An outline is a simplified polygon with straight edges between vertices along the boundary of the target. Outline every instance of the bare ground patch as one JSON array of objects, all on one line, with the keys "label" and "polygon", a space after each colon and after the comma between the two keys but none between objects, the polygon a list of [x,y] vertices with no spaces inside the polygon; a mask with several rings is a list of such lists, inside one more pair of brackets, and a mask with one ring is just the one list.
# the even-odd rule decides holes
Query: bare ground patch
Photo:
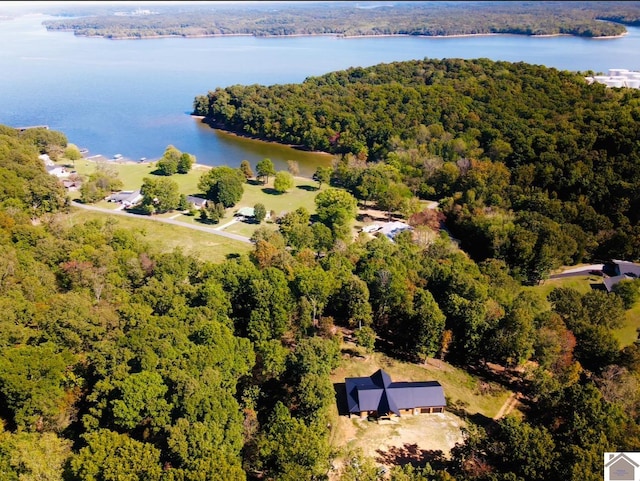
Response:
[{"label": "bare ground patch", "polygon": [[[364,455],[374,460],[377,465],[390,468],[396,465],[412,464],[416,466],[420,466],[448,458],[452,447],[463,440],[461,429],[465,424],[462,419],[450,412],[406,416],[397,421],[379,422],[345,416],[340,416],[335,426],[333,443],[340,442],[340,446],[349,450],[359,450]],[[342,463],[342,459],[336,459],[334,466],[338,471]]]}]

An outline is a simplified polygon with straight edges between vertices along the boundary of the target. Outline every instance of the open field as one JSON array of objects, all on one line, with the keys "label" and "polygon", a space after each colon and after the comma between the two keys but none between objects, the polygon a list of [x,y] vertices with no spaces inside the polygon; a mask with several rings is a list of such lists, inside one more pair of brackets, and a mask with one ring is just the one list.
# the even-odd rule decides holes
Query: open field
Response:
[{"label": "open field", "polygon": [[592,285],[602,284],[602,278],[595,275],[583,275],[579,276],[574,276],[555,279],[548,279],[543,281],[540,285],[534,286],[527,286],[525,289],[534,291],[542,295],[545,299],[553,289],[563,287],[573,288],[583,294],[587,293],[592,289]]},{"label": "open field", "polygon": [[[108,160],[104,162],[111,169],[118,173],[118,177],[123,181],[123,190],[134,190],[139,189],[143,182],[143,178],[153,176],[152,172],[155,170],[155,162],[143,162],[137,163],[133,162]],[[175,174],[169,178],[179,184],[180,192],[190,196],[199,192],[197,185],[201,175],[208,170],[208,166],[194,165],[193,169],[188,174]],[[94,172],[99,163],[93,160],[82,159],[75,162],[74,169],[82,176],[87,176]]]},{"label": "open field", "polygon": [[[266,185],[256,181],[250,181],[244,185],[244,194],[240,202],[232,208],[228,209],[225,215],[215,227],[223,225],[233,220],[234,213],[241,207],[251,207],[260,202],[269,210],[278,215],[304,206],[311,214],[315,213],[315,197],[319,191],[315,181],[304,177],[295,177],[295,185],[290,191],[280,194],[273,189],[273,176]],[[118,173],[118,177],[123,181],[123,190],[134,190],[139,189],[145,177],[153,176],[152,172],[155,170],[155,162],[140,162],[101,160]],[[196,164],[188,174],[175,174],[170,178],[178,183],[181,194],[192,195],[200,193],[197,185],[200,178],[210,167]],[[91,159],[83,159],[75,162],[73,167],[67,162],[63,162],[82,176],[87,176],[94,172],[99,163]],[[259,225],[245,222],[238,222],[230,225],[225,231],[247,237],[251,237]],[[201,225],[198,214],[191,216],[174,211],[158,215],[162,218],[173,218],[178,221],[193,225]],[[181,237],[185,244],[202,245],[201,233],[185,229]],[[118,208],[118,204],[102,201],[94,204],[98,207],[114,210]],[[223,250],[227,252],[237,252],[231,243]],[[73,192],[69,195],[74,200],[79,198],[80,192]],[[224,244],[228,240],[216,238],[216,244]],[[275,224],[262,223],[261,225],[276,228]],[[241,251],[245,252],[247,247],[243,245]],[[173,239],[173,243],[177,244],[178,239]],[[192,239],[185,239],[191,236],[196,236]],[[192,251],[203,250],[199,248]]]},{"label": "open field", "polygon": [[69,215],[69,221],[72,225],[90,220],[98,219],[102,220],[113,219],[120,227],[141,233],[146,241],[153,247],[163,252],[169,252],[176,248],[181,248],[185,254],[191,255],[204,261],[217,262],[222,262],[228,254],[237,254],[246,253],[252,250],[252,245],[200,231],[152,221],[141,216],[137,218],[126,217],[86,211],[77,209]]},{"label": "open field", "polygon": [[638,331],[640,328],[640,302],[637,302],[632,309],[626,311],[624,325],[620,328],[613,331],[613,334],[623,347],[633,344],[639,337]]},{"label": "open field", "polygon": [[[377,465],[389,467],[410,463],[417,464],[423,464],[432,459],[449,456],[452,446],[463,441],[461,428],[466,424],[462,419],[449,412],[407,417],[396,422],[392,421],[382,423],[356,418],[341,417],[335,427],[336,436],[334,442],[339,438],[342,446],[347,450],[354,450],[361,451],[363,455],[372,459]],[[342,457],[337,457],[333,463],[334,469],[338,470],[344,461]]]}]

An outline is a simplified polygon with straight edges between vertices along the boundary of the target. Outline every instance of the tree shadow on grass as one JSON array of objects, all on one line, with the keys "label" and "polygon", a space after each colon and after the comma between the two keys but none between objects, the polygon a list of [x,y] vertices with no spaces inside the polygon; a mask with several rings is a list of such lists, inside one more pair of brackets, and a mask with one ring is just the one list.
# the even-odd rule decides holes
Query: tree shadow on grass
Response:
[{"label": "tree shadow on grass", "polygon": [[260,185],[264,185],[263,182],[255,179],[247,179],[247,184],[255,186]]},{"label": "tree shadow on grass", "polygon": [[148,173],[151,175],[163,177],[170,177],[170,175],[166,175],[162,170],[156,168]]},{"label": "tree shadow on grass", "polygon": [[318,188],[313,186],[307,185],[298,185],[297,187],[298,189],[310,192],[313,191],[317,191],[318,189]]},{"label": "tree shadow on grass", "polygon": [[444,467],[446,462],[443,452],[439,450],[424,450],[419,448],[417,444],[412,444],[406,443],[401,447],[390,447],[388,451],[376,450],[377,455],[376,462],[387,465],[395,466],[396,465],[402,466],[410,464],[416,467],[423,467],[428,463],[435,469],[440,469]]},{"label": "tree shadow on grass", "polygon": [[271,195],[282,195],[282,192],[280,192],[272,188],[266,187],[260,190],[266,194]]},{"label": "tree shadow on grass", "polygon": [[[373,213],[364,213],[366,214],[359,213],[356,217],[356,221],[366,223],[375,221],[378,222],[388,222],[389,218],[386,214],[382,215],[376,215]],[[391,219],[393,221],[393,215]]]}]

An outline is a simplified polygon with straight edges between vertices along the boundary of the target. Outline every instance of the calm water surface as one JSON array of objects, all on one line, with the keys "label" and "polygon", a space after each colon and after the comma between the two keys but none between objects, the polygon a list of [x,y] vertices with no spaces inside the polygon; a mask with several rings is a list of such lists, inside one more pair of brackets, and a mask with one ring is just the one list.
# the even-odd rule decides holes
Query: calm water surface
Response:
[{"label": "calm water surface", "polygon": [[70,32],[47,32],[40,22],[53,17],[30,15],[0,22],[0,124],[15,126],[45,124],[66,134],[70,142],[89,149],[91,153],[110,157],[117,153],[131,159],[160,157],[168,144],[195,155],[200,164],[237,166],[245,158],[254,164],[269,156],[281,170],[288,160],[298,160],[303,174],[309,175],[318,164],[329,164],[330,157],[237,137],[211,129],[189,115],[194,97],[220,86],[236,84],[270,84],[301,82],[307,77],[355,66],[370,66],[378,63],[427,58],[489,58],[495,60],[519,61],[576,71],[606,72],[610,68],[640,69],[640,28],[628,28],[629,34],[621,38],[592,40],[569,37],[488,36],[451,38],[390,37],[347,39],[328,37],[258,38],[250,37],[227,37],[186,39],[114,40],[76,37]]}]

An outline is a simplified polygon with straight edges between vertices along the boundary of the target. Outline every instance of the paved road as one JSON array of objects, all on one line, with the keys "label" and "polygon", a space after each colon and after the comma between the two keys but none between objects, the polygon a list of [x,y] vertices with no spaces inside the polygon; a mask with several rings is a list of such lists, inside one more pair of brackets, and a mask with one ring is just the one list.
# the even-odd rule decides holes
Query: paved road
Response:
[{"label": "paved road", "polygon": [[594,264],[590,265],[587,265],[575,268],[570,268],[560,273],[548,276],[551,279],[562,278],[566,277],[575,276],[589,275],[592,271],[596,271],[601,272],[603,268],[603,264]]},{"label": "paved road", "polygon": [[191,224],[184,223],[170,218],[163,218],[155,216],[142,216],[130,213],[123,210],[115,210],[103,208],[91,205],[82,204],[74,201],[70,203],[75,207],[87,210],[109,214],[116,215],[139,218],[176,225],[182,227],[189,228],[217,235],[238,241],[248,243],[252,243],[249,238],[235,234],[223,231],[218,228],[214,228]]}]

